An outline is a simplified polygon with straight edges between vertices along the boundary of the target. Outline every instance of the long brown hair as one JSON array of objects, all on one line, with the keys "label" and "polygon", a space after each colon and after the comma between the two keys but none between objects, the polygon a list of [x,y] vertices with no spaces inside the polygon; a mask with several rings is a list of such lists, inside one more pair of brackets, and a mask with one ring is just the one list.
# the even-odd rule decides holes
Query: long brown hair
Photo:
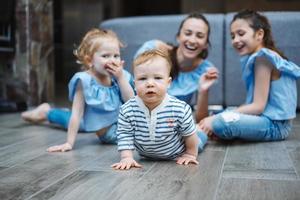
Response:
[{"label": "long brown hair", "polygon": [[249,25],[254,31],[255,32],[261,29],[264,31],[263,43],[264,47],[268,48],[276,52],[282,57],[286,59],[288,59],[284,55],[275,45],[275,43],[272,36],[271,26],[267,17],[255,11],[249,10],[243,10],[234,15],[233,20],[232,18],[231,25],[235,20],[239,19],[243,19],[246,20],[249,24]]}]

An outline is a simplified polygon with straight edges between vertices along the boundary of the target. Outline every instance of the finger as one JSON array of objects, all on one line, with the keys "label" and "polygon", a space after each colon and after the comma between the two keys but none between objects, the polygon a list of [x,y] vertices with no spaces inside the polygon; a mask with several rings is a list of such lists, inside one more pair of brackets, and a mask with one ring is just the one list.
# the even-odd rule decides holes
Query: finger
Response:
[{"label": "finger", "polygon": [[129,170],[131,166],[131,163],[127,163],[126,168],[124,169]]},{"label": "finger", "polygon": [[135,161],[134,164],[135,167],[140,168],[143,166],[141,165]]},{"label": "finger", "polygon": [[184,161],[182,158],[179,158],[176,163],[182,165]]},{"label": "finger", "polygon": [[200,163],[196,160],[194,159],[189,161],[191,162],[189,163],[192,163],[198,165]]},{"label": "finger", "polygon": [[51,146],[53,147],[49,147],[48,150],[50,152],[55,152],[59,150],[59,146]]}]

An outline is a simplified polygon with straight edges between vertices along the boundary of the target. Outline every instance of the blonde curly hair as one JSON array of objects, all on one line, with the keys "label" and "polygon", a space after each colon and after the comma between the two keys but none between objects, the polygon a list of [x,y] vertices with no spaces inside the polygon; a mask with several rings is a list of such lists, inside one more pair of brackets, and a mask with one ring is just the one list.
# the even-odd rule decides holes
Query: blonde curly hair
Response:
[{"label": "blonde curly hair", "polygon": [[88,69],[91,67],[90,65],[93,55],[101,45],[102,39],[106,38],[110,38],[115,39],[118,41],[120,49],[121,48],[125,46],[123,44],[120,40],[114,31],[102,29],[94,28],[90,30],[89,30],[82,39],[80,44],[77,48],[73,50],[73,53],[77,59],[76,62],[82,65],[84,69]]}]

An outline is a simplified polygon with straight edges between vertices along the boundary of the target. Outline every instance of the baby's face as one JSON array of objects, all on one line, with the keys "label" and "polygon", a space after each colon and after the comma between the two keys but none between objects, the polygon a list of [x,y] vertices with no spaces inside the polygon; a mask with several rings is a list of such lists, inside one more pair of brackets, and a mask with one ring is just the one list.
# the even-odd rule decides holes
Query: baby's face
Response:
[{"label": "baby's face", "polygon": [[167,92],[168,87],[170,83],[171,79],[169,75],[169,71],[168,64],[166,60],[160,57],[154,57],[154,58],[146,62],[134,67],[135,87],[138,95],[143,101],[146,106],[151,110],[160,104],[163,100]]}]

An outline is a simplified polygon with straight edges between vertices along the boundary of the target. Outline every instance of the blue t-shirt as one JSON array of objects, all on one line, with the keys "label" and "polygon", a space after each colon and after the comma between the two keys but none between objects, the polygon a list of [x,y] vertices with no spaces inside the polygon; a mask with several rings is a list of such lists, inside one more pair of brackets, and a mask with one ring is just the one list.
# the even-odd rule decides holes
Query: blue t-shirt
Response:
[{"label": "blue t-shirt", "polygon": [[[123,103],[119,86],[116,80],[112,79],[112,86],[105,86],[99,83],[88,73],[86,71],[82,72],[77,72],[72,78],[69,83],[69,100],[72,102],[76,91],[77,83],[80,81],[82,85],[84,99],[85,101],[85,107],[83,116],[82,121],[83,126],[82,127],[83,131],[96,131],[108,126],[112,124],[117,122],[118,115],[120,107]],[[128,81],[132,84],[132,77],[129,72],[124,70],[125,75]]]},{"label": "blue t-shirt", "polygon": [[271,81],[270,85],[269,94],[267,102],[265,109],[262,114],[273,120],[286,120],[294,118],[296,115],[297,98],[296,79],[300,77],[300,68],[294,63],[284,59],[275,52],[267,48],[263,48],[255,53],[249,56],[245,56],[241,58],[242,74],[243,79],[246,84],[247,94],[246,103],[249,104],[253,102],[254,89],[255,85],[254,79],[255,73],[254,71],[255,61],[257,57],[264,57],[268,59],[273,65],[277,69],[281,72],[280,79]]}]

